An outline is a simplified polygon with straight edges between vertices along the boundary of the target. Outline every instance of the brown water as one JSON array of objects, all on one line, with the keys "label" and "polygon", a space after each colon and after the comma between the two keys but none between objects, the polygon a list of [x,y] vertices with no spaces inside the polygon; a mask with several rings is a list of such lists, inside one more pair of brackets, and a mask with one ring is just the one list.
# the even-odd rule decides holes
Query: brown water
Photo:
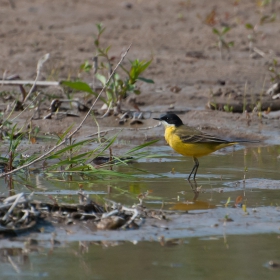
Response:
[{"label": "brown water", "polygon": [[[38,278],[53,279],[211,279],[280,279],[280,268],[270,269],[268,263],[271,259],[280,263],[280,219],[279,215],[280,193],[280,146],[257,148],[245,148],[238,146],[234,150],[230,148],[200,159],[200,166],[197,177],[197,182],[202,191],[196,201],[192,201],[194,195],[188,182],[185,180],[193,164],[191,160],[173,154],[168,147],[152,147],[151,152],[165,154],[159,158],[145,159],[132,164],[133,169],[126,167],[117,167],[118,171],[132,173],[133,177],[129,179],[114,178],[106,180],[97,179],[84,184],[84,190],[91,194],[92,199],[99,200],[104,197],[127,205],[138,203],[137,195],[148,190],[153,191],[144,202],[149,208],[179,209],[178,213],[189,209],[189,214],[170,216],[171,220],[161,226],[161,221],[143,225],[140,230],[129,231],[91,232],[84,228],[73,228],[73,233],[67,233],[61,228],[46,228],[44,233],[36,233],[29,235],[40,242],[31,251],[24,254],[24,242],[28,238],[23,236],[10,240],[4,239],[0,240],[0,279],[34,279]],[[46,193],[55,194],[59,199],[74,200],[78,182],[47,181],[41,174],[33,175],[29,178],[31,184],[39,183]],[[247,209],[232,208],[238,196],[242,197]],[[59,244],[53,247],[49,241],[55,230]],[[228,215],[235,221],[226,223],[220,220]],[[27,191],[25,187],[19,185],[15,187],[19,191]],[[3,184],[1,192],[6,192],[6,188]],[[137,169],[147,170],[146,174]],[[229,202],[226,208],[225,202]]]}]

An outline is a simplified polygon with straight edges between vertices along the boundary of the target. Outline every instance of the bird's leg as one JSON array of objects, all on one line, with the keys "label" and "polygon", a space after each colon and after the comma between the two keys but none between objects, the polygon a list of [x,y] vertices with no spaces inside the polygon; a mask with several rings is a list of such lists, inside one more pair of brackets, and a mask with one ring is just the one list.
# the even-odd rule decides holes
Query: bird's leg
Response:
[{"label": "bird's leg", "polygon": [[193,183],[190,179],[189,181],[188,181],[190,185],[193,192],[194,192],[194,196],[193,200],[194,202],[197,198],[200,192],[198,190],[196,181],[194,179],[194,186]]},{"label": "bird's leg", "polygon": [[189,173],[188,181],[190,181],[191,176],[193,173],[193,180],[195,181],[196,174],[199,166],[199,162],[197,158],[195,157],[193,157],[193,159],[195,163],[195,165],[194,165],[192,170],[190,174]]},{"label": "bird's leg", "polygon": [[188,177],[188,181],[190,181],[191,177],[191,176],[193,173],[196,167],[196,165],[194,165],[192,170]]},{"label": "bird's leg", "polygon": [[197,158],[195,157],[193,157],[194,163],[195,161],[195,166],[196,168],[194,174],[194,178],[193,178],[195,182],[195,180],[196,174],[199,166],[199,162]]},{"label": "bird's leg", "polygon": [[197,186],[195,190],[194,189],[194,194],[193,201],[195,202],[197,199],[200,193],[201,192],[197,191]]}]

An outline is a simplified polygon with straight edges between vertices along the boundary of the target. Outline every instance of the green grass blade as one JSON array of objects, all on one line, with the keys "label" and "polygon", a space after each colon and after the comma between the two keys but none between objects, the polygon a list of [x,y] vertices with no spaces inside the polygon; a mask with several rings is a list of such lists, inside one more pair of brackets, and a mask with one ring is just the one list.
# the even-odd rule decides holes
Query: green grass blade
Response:
[{"label": "green grass blade", "polygon": [[131,154],[139,150],[144,148],[145,147],[149,146],[159,141],[158,139],[156,140],[154,140],[150,141],[138,146],[131,149],[127,152],[124,154]]}]

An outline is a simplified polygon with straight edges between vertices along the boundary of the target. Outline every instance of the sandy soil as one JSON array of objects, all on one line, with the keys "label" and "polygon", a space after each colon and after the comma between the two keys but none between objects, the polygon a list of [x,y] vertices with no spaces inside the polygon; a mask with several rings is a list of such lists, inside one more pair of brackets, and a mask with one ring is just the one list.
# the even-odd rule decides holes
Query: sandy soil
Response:
[{"label": "sandy soil", "polygon": [[[210,1],[202,0],[198,1],[164,0],[132,0],[128,2],[117,0],[83,0],[59,0],[15,1],[15,8],[11,6],[12,1],[2,0],[0,4],[0,26],[1,48],[0,59],[1,71],[6,75],[19,74],[22,79],[35,79],[37,60],[46,53],[51,53],[51,58],[45,65],[40,79],[60,80],[77,77],[81,63],[92,58],[95,52],[94,44],[95,24],[102,22],[106,29],[101,41],[104,46],[111,46],[110,55],[116,57],[116,63],[122,52],[132,43],[127,59],[149,59],[153,56],[153,61],[145,76],[154,80],[154,85],[140,83],[142,93],[137,100],[146,103],[140,108],[145,111],[164,112],[170,109],[188,111],[182,118],[187,123],[210,131],[218,130],[217,134],[224,134],[235,137],[261,137],[260,132],[273,143],[279,143],[279,117],[271,120],[251,115],[251,121],[249,125],[245,115],[213,111],[204,108],[213,92],[232,90],[243,93],[246,83],[246,91],[253,99],[270,85],[269,65],[273,58],[280,59],[278,36],[280,29],[279,19],[260,25],[260,19],[264,16],[271,16],[280,12],[280,1],[275,1],[262,8],[257,1]],[[59,132],[73,122],[79,122],[80,118],[67,118],[62,121],[52,120],[34,120],[35,125],[39,125],[44,132]],[[227,42],[234,41],[234,46],[229,51],[223,50],[223,60],[217,47],[217,37],[212,31],[213,27],[221,30],[225,25],[232,29],[224,36]],[[245,28],[247,22],[255,26],[255,41],[252,45],[265,54],[262,56],[253,51],[250,56],[248,36],[253,32]],[[100,121],[101,127],[110,127],[118,125],[113,116]],[[94,131],[92,118],[83,129],[80,135],[89,134],[89,130]],[[153,137],[162,134],[162,129],[158,129],[140,134]],[[154,120],[147,120],[144,126],[155,125]],[[181,90],[177,93],[172,92],[171,88],[176,86]],[[84,74],[83,79],[89,82],[92,77]],[[7,90],[7,87],[2,87],[1,91]],[[19,122],[24,121],[24,115]]]}]

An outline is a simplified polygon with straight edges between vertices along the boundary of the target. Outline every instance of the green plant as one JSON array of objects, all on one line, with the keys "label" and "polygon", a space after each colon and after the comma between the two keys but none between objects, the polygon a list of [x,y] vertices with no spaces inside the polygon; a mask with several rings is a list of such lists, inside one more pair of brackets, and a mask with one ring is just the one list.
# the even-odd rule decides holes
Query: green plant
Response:
[{"label": "green plant", "polygon": [[[274,8],[275,2],[275,0],[264,0],[262,1],[258,1],[257,4],[259,8],[260,12],[259,11],[260,15],[259,24],[262,25],[266,23],[274,22],[276,19],[276,13],[272,13],[272,11],[275,11],[275,6]],[[265,14],[264,13],[266,8],[269,8],[269,4],[270,6],[271,4],[270,11]]]},{"label": "green plant", "polygon": [[[152,59],[148,61],[135,59],[137,60],[130,61],[130,68],[126,69],[123,65],[121,68],[127,75],[123,80],[118,72],[113,77],[111,81],[107,86],[106,91],[107,99],[107,103],[115,106],[118,100],[126,98],[128,94],[133,93],[138,95],[142,92],[137,87],[136,82],[139,80],[148,83],[153,83],[153,80],[142,77],[141,74],[148,68],[152,61]],[[103,24],[98,24],[96,25],[98,32],[97,36],[94,42],[96,48],[95,63],[95,76],[102,84],[104,87],[106,84],[106,75],[98,73],[98,70],[102,70],[111,74],[112,70],[112,62],[113,58],[110,58],[109,54],[110,46],[103,48],[101,47],[100,40],[102,34],[106,28],[101,26]],[[99,68],[98,65],[98,58],[104,58],[105,62],[101,61]]]},{"label": "green plant", "polygon": [[[97,139],[90,139],[84,140],[68,145],[62,149],[58,151],[54,152],[45,159],[50,160],[55,160],[56,162],[52,165],[46,168],[48,172],[57,173],[75,173],[91,175],[95,174],[99,176],[106,175],[113,175],[125,177],[127,176],[124,174],[119,174],[116,172],[112,172],[110,167],[115,166],[121,164],[125,164],[132,159],[136,160],[150,155],[146,152],[139,152],[139,150],[156,142],[158,140],[151,141],[135,147],[127,152],[120,156],[113,156],[111,150],[112,146],[115,142],[117,138],[118,134],[117,134],[112,137],[108,139],[104,139],[100,144]],[[104,152],[108,157],[108,161],[97,168],[91,164],[94,159],[104,155]],[[94,142],[98,142],[97,146],[89,151],[84,152],[82,151],[86,145],[93,143]],[[108,156],[108,151],[111,153]]]},{"label": "green plant", "polygon": [[[92,89],[89,84],[86,83],[81,81],[62,81],[61,84],[62,85],[66,86],[74,90],[86,92],[90,94],[90,95],[94,95],[96,97],[99,95],[94,91]],[[107,104],[107,100],[102,97],[100,97],[100,101],[101,100],[106,104]]]},{"label": "green plant", "polygon": [[[128,61],[130,62],[129,68],[122,66],[121,67],[125,74],[124,76],[117,72],[113,76],[111,80],[107,83],[107,75],[110,76],[112,72],[112,64],[114,57],[109,56],[110,46],[102,48],[100,40],[102,35],[106,28],[101,25],[103,24],[96,24],[97,30],[97,35],[94,41],[96,52],[93,60],[93,64],[90,64],[89,61],[85,61],[80,67],[80,71],[88,73],[93,70],[95,78],[101,82],[102,86],[106,86],[106,97],[101,100],[108,106],[108,110],[116,106],[119,101],[126,98],[128,95],[133,94],[139,95],[141,93],[141,89],[137,86],[137,82],[140,81],[147,83],[154,83],[152,79],[148,79],[142,76],[145,70],[150,66],[152,59],[148,61],[136,59]],[[65,81],[61,83],[73,89],[87,92],[96,96],[97,93],[93,91],[89,85],[81,81],[73,82],[69,81]]]},{"label": "green plant", "polygon": [[224,37],[231,29],[230,27],[223,27],[221,31],[215,28],[212,29],[212,31],[216,36],[217,34],[218,42],[217,40],[217,45],[220,51],[221,57],[223,60],[223,55],[222,51],[224,47],[225,48],[229,51],[230,47],[233,47],[234,45],[234,41],[227,42]]},{"label": "green plant", "polygon": [[227,104],[225,105],[224,106],[224,111],[227,112],[233,112],[233,106],[231,106]]},{"label": "green plant", "polygon": [[276,13],[274,13],[264,14],[265,9],[271,2],[272,6],[274,1],[269,0],[265,0],[263,1],[258,1],[258,3],[257,4],[260,9],[259,13],[259,17],[258,21],[254,24],[250,23],[246,23],[245,26],[245,28],[251,31],[249,35],[247,36],[249,43],[249,50],[251,55],[253,48],[253,44],[257,42],[258,33],[259,34],[263,32],[258,31],[258,27],[265,24],[274,22],[276,19]]},{"label": "green plant", "polygon": [[279,66],[278,61],[277,59],[273,59],[269,64],[268,70],[270,73],[270,78],[271,82],[279,82],[280,80],[280,64]]},{"label": "green plant", "polygon": [[[115,166],[123,165],[128,166],[129,161],[133,160],[137,160],[141,158],[155,157],[155,155],[151,155],[146,151],[142,151],[142,149],[156,142],[157,140],[151,141],[137,146],[120,155],[113,155],[113,144],[117,141],[118,134],[107,139],[103,138],[96,138],[77,141],[70,139],[64,147],[51,153],[43,158],[42,164],[39,168],[41,173],[46,175],[48,180],[57,180],[60,176],[62,181],[69,181],[71,176],[71,180],[82,183],[86,181],[89,182],[93,179],[105,180],[106,178],[111,179],[120,177],[124,179],[131,179],[131,172],[120,172],[113,170]],[[19,150],[20,145],[25,134],[17,130],[15,124],[7,137],[9,146],[7,150],[7,155],[0,158],[1,165],[4,166],[5,172],[8,172],[32,162],[41,156],[40,154],[24,155],[24,152]],[[72,128],[71,126],[58,136],[56,146],[63,142]],[[102,164],[97,165],[93,164],[93,160],[101,156],[108,159]],[[15,176],[6,176],[8,181],[9,189],[13,189],[14,180]],[[30,181],[24,184],[30,185]],[[21,174],[28,174],[27,171]],[[91,148],[87,149],[90,144]]]},{"label": "green plant", "polygon": [[251,55],[253,48],[253,44],[256,40],[256,33],[255,28],[252,24],[248,23],[246,23],[245,26],[245,28],[251,31],[251,33],[247,36],[249,43],[249,49]]}]

